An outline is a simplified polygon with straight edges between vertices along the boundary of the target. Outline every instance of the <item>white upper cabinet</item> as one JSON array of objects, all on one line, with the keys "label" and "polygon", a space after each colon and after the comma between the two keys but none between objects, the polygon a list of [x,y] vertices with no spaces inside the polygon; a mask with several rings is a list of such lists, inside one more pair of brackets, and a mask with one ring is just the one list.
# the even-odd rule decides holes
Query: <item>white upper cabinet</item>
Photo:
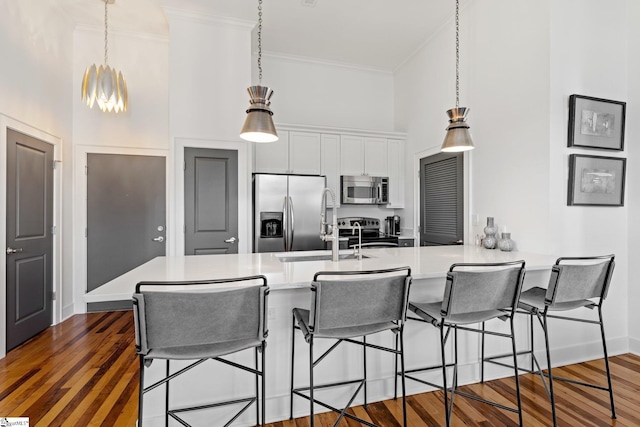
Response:
[{"label": "white upper cabinet", "polygon": [[279,141],[268,143],[254,143],[254,172],[259,173],[287,173],[289,166],[289,132],[283,131],[278,131]]},{"label": "white upper cabinet", "polygon": [[273,143],[259,144],[254,144],[255,149],[254,162],[254,172],[265,173],[283,173],[309,175],[319,175],[321,171],[320,140],[320,134],[312,132],[286,131],[278,131],[279,136],[279,140]]},{"label": "white upper cabinet", "polygon": [[384,138],[366,137],[343,135],[341,138],[341,175],[357,175],[380,176],[384,177],[388,176],[387,151],[387,140]]},{"label": "white upper cabinet", "polygon": [[[320,143],[320,152],[321,156],[320,165],[320,174],[327,177],[327,187],[333,190],[336,196],[336,207],[340,207],[340,135],[323,134],[323,132]],[[330,196],[327,200],[327,206],[332,206]]]}]

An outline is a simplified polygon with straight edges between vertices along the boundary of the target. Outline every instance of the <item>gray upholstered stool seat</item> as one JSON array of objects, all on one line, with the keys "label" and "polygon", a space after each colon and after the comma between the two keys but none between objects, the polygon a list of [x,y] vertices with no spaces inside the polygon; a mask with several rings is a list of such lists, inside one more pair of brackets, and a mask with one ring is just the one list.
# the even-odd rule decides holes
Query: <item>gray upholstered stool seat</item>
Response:
[{"label": "gray upholstered stool seat", "polygon": [[[519,307],[520,311],[530,316],[530,349],[518,354],[529,354],[531,358],[530,369],[519,368],[524,371],[539,374],[551,403],[553,426],[557,425],[557,420],[554,393],[554,380],[559,380],[608,392],[611,406],[611,418],[616,418],[602,313],[602,304],[606,297],[615,265],[614,255],[591,257],[568,257],[558,258],[552,270],[547,289],[535,287],[521,293]],[[607,381],[607,386],[567,378],[563,378],[553,375],[549,343],[549,318],[599,325],[602,343]],[[547,363],[547,372],[544,373],[534,354],[533,327],[534,316],[538,319],[544,334]],[[578,309],[580,308],[598,309],[598,320],[593,320],[550,314]],[[501,356],[493,356],[485,360],[492,363],[503,364],[496,361]]]},{"label": "gray upholstered stool seat", "polygon": [[[140,282],[133,297],[136,338],[136,348],[140,362],[140,372],[138,418],[138,427],[143,425],[144,394],[164,385],[165,391],[165,427],[171,417],[182,425],[190,426],[179,414],[184,412],[242,404],[229,421],[207,421],[207,425],[229,425],[254,403],[256,407],[256,425],[265,425],[265,355],[267,331],[267,299],[269,291],[265,276],[246,277],[194,282]],[[185,408],[169,408],[169,384],[181,375],[209,359],[223,363],[253,374],[255,378],[255,396],[206,404]],[[145,385],[145,371],[155,359],[166,360],[165,377],[151,385]],[[254,350],[255,368],[226,360],[222,356],[250,349]],[[195,360],[184,368],[172,373],[170,367],[170,360]],[[258,384],[261,378],[261,390]]]},{"label": "gray upholstered stool seat", "polygon": [[[431,324],[440,330],[441,365],[406,370],[405,374],[406,378],[442,389],[444,393],[444,401],[446,425],[450,425],[455,395],[466,397],[510,411],[518,413],[520,426],[522,423],[522,413],[515,344],[515,337],[513,321],[525,273],[524,260],[504,263],[474,264],[455,264],[450,267],[446,280],[443,300],[436,302],[423,302],[411,301],[408,309],[419,317],[408,318]],[[517,408],[510,407],[457,390],[458,352],[458,330],[480,333],[482,337],[483,347],[485,334],[493,335],[511,339],[515,377]],[[485,322],[497,318],[510,321],[510,334],[485,330]],[[442,386],[434,384],[414,375],[432,369],[442,369]],[[445,346],[452,329],[454,337],[454,362],[447,364],[445,350]],[[447,386],[447,367],[453,367],[453,376],[451,388]],[[482,323],[482,329],[473,328],[466,325]],[[481,382],[485,378],[482,371]]]},{"label": "gray upholstered stool seat", "polygon": [[[318,404],[340,414],[333,426],[346,417],[362,424],[375,427],[375,425],[346,411],[360,391],[364,388],[364,405],[367,406],[367,383],[366,352],[367,348],[385,351],[399,356],[403,372],[404,363],[403,342],[403,329],[411,280],[409,267],[384,270],[333,272],[320,272],[315,274],[311,288],[311,300],[310,309],[296,308],[292,309],[292,336],[290,418],[293,419],[293,395],[308,399],[310,406],[310,427],[314,426],[314,405]],[[355,380],[318,384],[314,383],[314,367],[343,342],[359,345],[363,347],[363,377]],[[309,387],[294,387],[294,363],[296,330],[300,330],[305,340],[309,345]],[[314,394],[315,389],[324,389],[342,386],[357,386],[346,405],[341,409],[318,399]],[[366,340],[366,336],[385,331],[395,332],[395,348],[369,344]],[[318,339],[330,339],[338,341],[316,359],[314,353],[314,342]],[[407,427],[404,379],[402,375],[403,423]]]}]

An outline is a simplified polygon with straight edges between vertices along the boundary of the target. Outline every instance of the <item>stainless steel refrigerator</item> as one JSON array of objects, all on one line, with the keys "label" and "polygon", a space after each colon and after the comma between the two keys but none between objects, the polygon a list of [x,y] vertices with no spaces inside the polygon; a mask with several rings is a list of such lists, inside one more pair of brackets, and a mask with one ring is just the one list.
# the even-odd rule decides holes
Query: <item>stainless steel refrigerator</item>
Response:
[{"label": "stainless steel refrigerator", "polygon": [[320,239],[320,216],[321,194],[326,185],[326,178],[321,176],[286,175],[267,174],[253,174],[253,203],[254,237],[253,252],[275,252],[317,250],[324,249],[326,244]]}]

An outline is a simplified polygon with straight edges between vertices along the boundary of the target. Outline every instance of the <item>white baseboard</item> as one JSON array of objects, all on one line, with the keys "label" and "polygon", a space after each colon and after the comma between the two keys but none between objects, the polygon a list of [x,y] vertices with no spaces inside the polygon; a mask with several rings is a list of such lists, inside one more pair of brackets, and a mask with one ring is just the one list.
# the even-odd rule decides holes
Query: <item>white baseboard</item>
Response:
[{"label": "white baseboard", "polygon": [[640,339],[632,338],[631,337],[627,340],[629,341],[628,348],[629,346],[629,352],[630,352],[636,355],[640,355]]}]

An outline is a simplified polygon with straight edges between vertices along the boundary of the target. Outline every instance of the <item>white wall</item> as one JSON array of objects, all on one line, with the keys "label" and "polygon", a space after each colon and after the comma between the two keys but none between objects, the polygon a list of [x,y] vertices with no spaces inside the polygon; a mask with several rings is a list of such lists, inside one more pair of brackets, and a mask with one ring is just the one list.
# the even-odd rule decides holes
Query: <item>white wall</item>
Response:
[{"label": "white wall", "polygon": [[[369,130],[394,131],[393,116],[394,112],[393,77],[391,73],[336,64],[311,61],[293,58],[267,55],[263,55],[263,84],[273,89],[272,106],[274,113],[274,121],[281,123],[299,124]],[[254,84],[258,77],[254,75]]]},{"label": "white wall", "polygon": [[626,141],[627,163],[627,180],[626,201],[628,208],[627,232],[628,256],[628,309],[630,348],[635,354],[640,354],[640,305],[640,288],[637,284],[635,268],[631,267],[634,261],[640,259],[640,221],[636,221],[640,214],[640,148],[637,143],[640,138],[640,129],[636,124],[640,115],[640,81],[636,78],[640,73],[640,28],[637,24],[640,20],[640,2],[628,0],[627,26],[628,84]]},{"label": "white wall", "polygon": [[[609,339],[626,338],[628,329],[628,259],[629,192],[627,194],[625,207],[589,207],[567,206],[568,156],[574,153],[629,158],[632,165],[631,153],[628,149],[623,152],[567,148],[568,100],[570,94],[578,94],[623,101],[628,101],[628,74],[629,54],[627,43],[628,37],[627,0],[617,0],[604,3],[597,0],[568,0],[561,2],[550,1],[551,20],[550,71],[550,133],[548,142],[550,171],[549,196],[550,227],[548,235],[551,253],[579,255],[616,253],[616,266],[608,299],[604,307],[605,320]],[[581,334],[573,334],[572,329],[566,328],[567,336],[561,345],[568,346],[585,338]],[[633,129],[634,115],[627,115],[627,129]],[[632,138],[627,138],[625,147],[634,146]]]},{"label": "white wall", "polygon": [[[468,118],[476,147],[471,153],[471,191],[470,212],[480,215],[481,224],[472,228],[472,235],[480,232],[487,216],[494,216],[499,226],[506,225],[520,250],[573,255],[616,253],[617,266],[611,291],[605,309],[608,337],[619,351],[625,350],[627,330],[627,231],[629,206],[620,208],[566,207],[568,153],[583,151],[566,148],[568,112],[568,96],[573,93],[623,100],[627,99],[628,57],[634,57],[627,45],[627,0],[607,2],[574,0],[565,2],[496,0],[492,2],[473,2],[461,10],[461,105],[472,108]],[[411,164],[416,153],[437,149],[444,137],[445,111],[455,104],[455,67],[453,22],[450,22],[411,59],[397,71],[395,80],[396,126],[408,131],[407,164]],[[568,349],[581,342],[595,340],[598,336],[568,328],[554,342],[556,347]],[[413,191],[409,189],[404,218],[414,217]],[[407,170],[407,183],[415,184],[417,179],[413,170]],[[633,123],[630,111],[626,123]],[[585,358],[590,351],[578,353]],[[631,151],[627,149],[632,169]],[[569,351],[563,356],[572,357]]]},{"label": "white wall", "polygon": [[[32,134],[41,139],[62,141],[61,153],[56,154],[63,162],[62,171],[55,172],[58,178],[61,174],[65,184],[69,186],[71,166],[69,157],[72,127],[72,52],[70,48],[72,41],[72,31],[69,21],[54,8],[30,2],[0,2],[0,53],[4,59],[0,72],[0,113],[8,118],[2,123],[20,123],[19,130],[33,129],[39,131]],[[60,289],[63,295],[72,287],[70,281],[72,264],[70,235],[63,234],[63,250],[57,255],[62,259]],[[70,200],[64,200],[57,225],[60,232],[71,229]],[[4,258],[0,265],[0,306],[5,307],[6,272]],[[0,357],[3,357],[5,340],[5,315],[0,321]],[[5,231],[6,217],[4,209],[0,209],[0,241],[5,242]],[[69,315],[61,310],[62,305],[58,299],[54,316],[58,318]],[[2,184],[0,195],[4,207],[6,184]],[[4,163],[0,168],[0,176],[6,177]],[[2,158],[6,152],[6,147],[0,147],[3,151]],[[51,138],[42,138],[41,135],[51,135]],[[6,183],[3,177],[0,182]]]},{"label": "white wall", "polygon": [[[73,33],[73,86],[69,89],[73,96],[73,149],[69,153],[69,161],[73,156],[72,179],[65,188],[65,196],[73,205],[73,214],[66,215],[73,220],[68,232],[73,234],[72,256],[73,262],[73,288],[67,290],[63,296],[67,304],[71,304],[75,313],[85,312],[83,296],[86,291],[86,177],[84,173],[87,153],[102,153],[165,156],[169,156],[169,46],[167,37],[135,33],[109,32],[108,65],[122,72],[126,82],[129,96],[129,105],[126,112],[114,113],[104,113],[96,105],[90,110],[81,99],[81,85],[86,68],[93,64],[100,65],[104,63],[104,34],[102,29],[79,27]],[[171,187],[171,177],[167,176],[167,186]]]}]

